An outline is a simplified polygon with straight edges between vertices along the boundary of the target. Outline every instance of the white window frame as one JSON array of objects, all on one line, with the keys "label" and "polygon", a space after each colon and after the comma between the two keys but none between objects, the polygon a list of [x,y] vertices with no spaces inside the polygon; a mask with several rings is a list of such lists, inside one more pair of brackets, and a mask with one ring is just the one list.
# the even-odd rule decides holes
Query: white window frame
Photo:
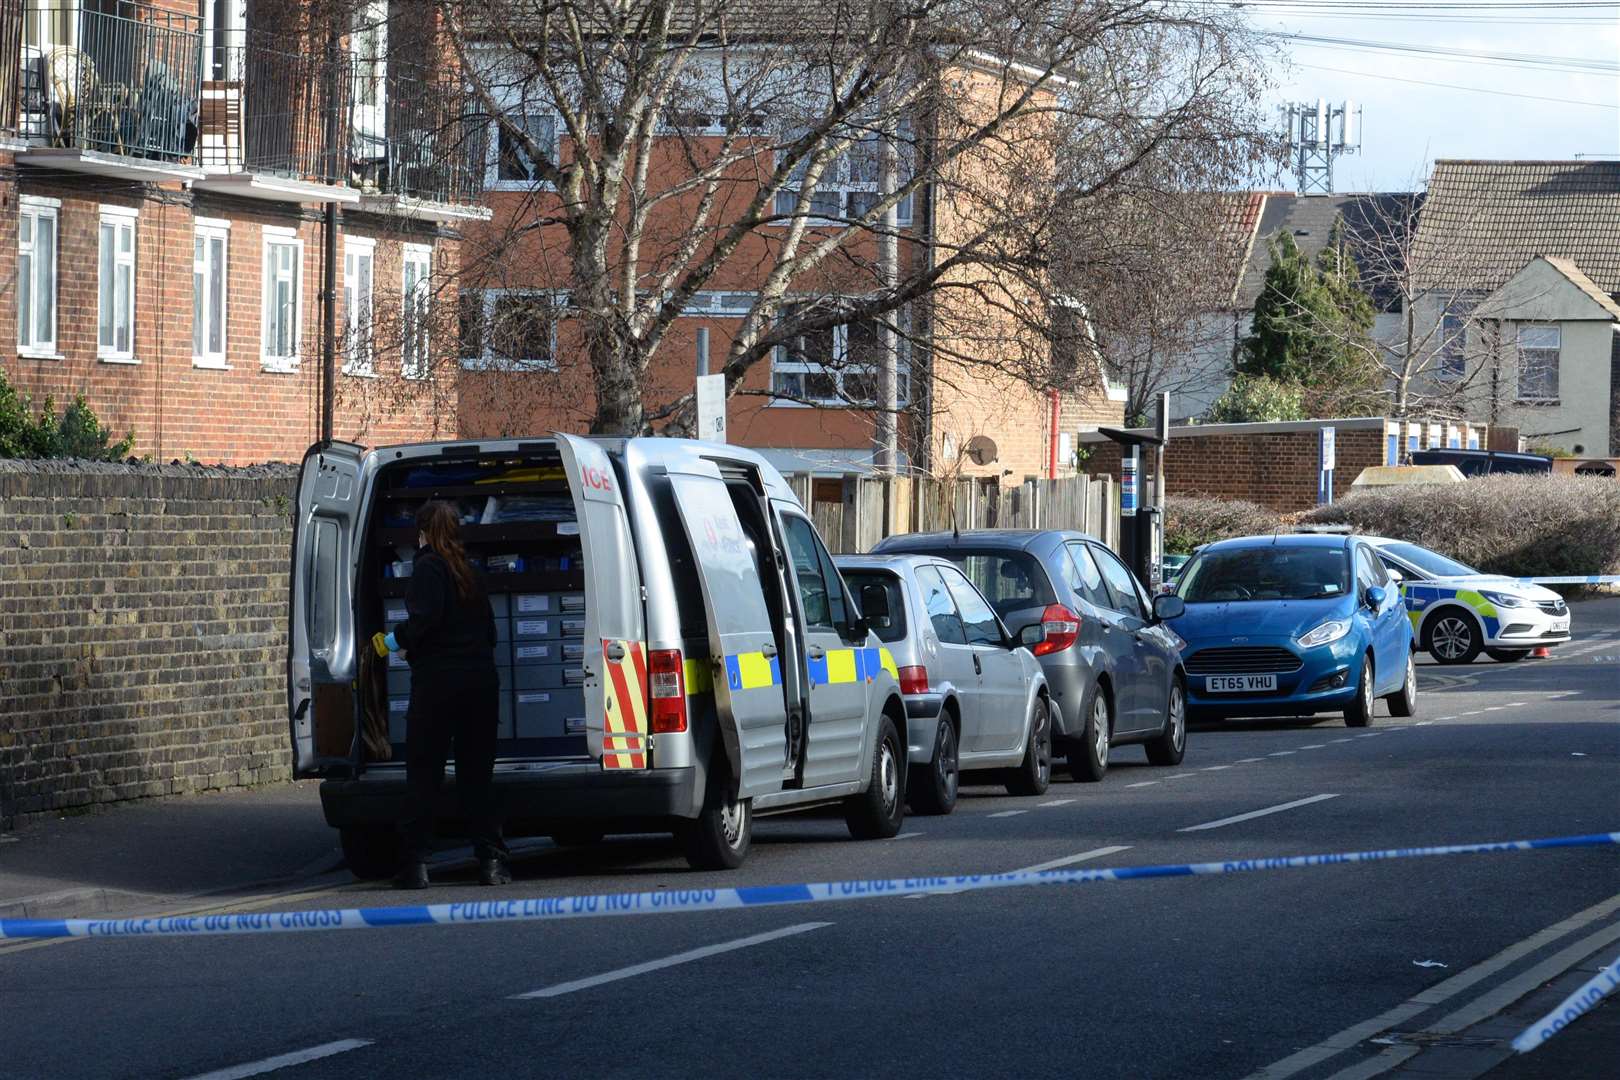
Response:
[{"label": "white window frame", "polygon": [[[432,265],[433,248],[427,245],[407,244],[403,246],[401,288],[401,373],[407,379],[424,379],[431,373]],[[414,284],[410,277],[413,266],[420,272]],[[420,341],[415,340],[419,331]]]},{"label": "white window frame", "polygon": [[[1515,389],[1517,402],[1532,405],[1556,405],[1560,403],[1560,392],[1562,328],[1559,323],[1522,323],[1515,328],[1515,348],[1518,365]],[[1531,370],[1527,357],[1528,353],[1551,354],[1550,370],[1552,374],[1553,394],[1545,396],[1525,394],[1525,376]],[[1551,331],[1555,343],[1550,346],[1532,346],[1527,348],[1524,342],[1526,331]]]},{"label": "white window frame", "polygon": [[[500,157],[501,127],[499,123],[492,123],[486,156],[486,189],[497,191],[514,191],[553,190],[549,182],[536,178],[530,179],[509,179],[500,177]],[[529,121],[548,118],[552,121],[552,135],[549,153],[553,163],[558,162],[563,125],[560,116],[547,110],[527,110],[515,105],[508,111],[527,129]]]},{"label": "white window frame", "polygon": [[[853,142],[828,164],[815,190],[818,195],[837,193],[840,217],[822,217],[807,207],[806,219],[812,226],[843,225],[859,216],[851,212],[852,195],[864,193],[878,193],[878,177],[868,181],[851,179],[858,146]],[[802,185],[797,178],[791,177],[776,193],[773,210],[780,219],[778,225],[790,225]],[[916,189],[896,205],[896,227],[910,227],[914,222],[914,207],[917,193]],[[903,185],[910,182],[914,175],[902,160],[899,164],[899,182]],[[898,139],[910,138],[911,124],[903,120]],[[808,169],[808,155],[800,164],[800,169]],[[858,141],[878,141],[875,134]],[[882,224],[879,218],[870,228]]]},{"label": "white window frame", "polygon": [[355,134],[369,144],[380,144],[386,136],[388,28],[388,0],[366,0],[355,8],[351,25],[351,44],[356,84],[353,91],[352,124]]},{"label": "white window frame", "polygon": [[[23,195],[18,198],[19,216],[18,272],[20,283],[23,261],[26,257],[32,287],[29,291],[33,309],[27,312],[22,311],[23,291],[18,287],[18,354],[29,358],[62,359],[58,350],[60,235],[60,199]],[[48,335],[39,334],[36,315],[41,285],[38,243],[38,222],[43,219],[51,220],[52,241],[47,285],[50,298],[50,313]],[[29,219],[30,240],[22,241],[21,218]],[[30,332],[27,344],[21,340],[25,322]]]},{"label": "white window frame", "polygon": [[[360,377],[375,377],[373,328],[375,323],[376,241],[371,237],[344,235],[343,291],[345,336],[345,356],[342,370],[345,375]],[[359,301],[359,265],[362,260],[369,263],[363,309]]]},{"label": "white window frame", "polygon": [[[138,211],[134,208],[104,205],[99,208],[97,264],[97,356],[102,362],[132,364],[139,362],[135,355],[137,300]],[[115,307],[112,326],[113,344],[104,343],[101,339],[105,282],[101,281],[103,230],[111,227],[113,231],[111,301]],[[128,274],[127,308],[122,314],[116,310],[118,281],[121,271]],[[117,348],[118,320],[120,314],[127,316],[128,348]],[[126,229],[129,237],[128,252],[121,251],[120,239]]]},{"label": "white window frame", "polygon": [[[569,293],[565,290],[506,288],[481,289],[479,351],[477,356],[460,356],[460,366],[466,370],[492,370],[531,372],[554,372],[559,369],[556,358],[558,337],[557,324],[567,308]],[[507,296],[525,296],[549,299],[556,317],[552,319],[549,330],[548,358],[516,358],[497,356],[492,346],[490,328],[494,321],[495,309],[500,299]]]},{"label": "white window frame", "polygon": [[[197,217],[194,221],[194,251],[193,266],[194,316],[192,361],[194,367],[217,370],[228,370],[229,328],[229,220]],[[213,278],[209,271],[208,255],[215,240],[220,242],[221,271],[219,278],[222,291],[218,298],[221,348],[216,352],[208,350],[210,297],[206,289]],[[195,293],[199,276],[204,284],[204,295],[200,307],[202,322],[198,325]],[[197,260],[195,247],[198,240],[203,242],[203,259]],[[201,350],[197,346],[199,338],[203,344]]]},{"label": "white window frame", "polygon": [[[769,407],[804,408],[837,408],[859,410],[877,408],[878,402],[855,399],[844,395],[844,379],[863,370],[848,362],[850,323],[833,326],[832,362],[828,364],[817,361],[794,359],[785,344],[776,346],[772,352],[770,379],[774,396],[777,374],[828,375],[834,380],[837,392],[834,396],[823,398],[771,397]],[[879,322],[893,319],[898,325],[898,378],[905,391],[899,394],[897,403],[902,409],[910,403],[910,342],[906,336],[907,321],[906,312],[890,312],[877,318]],[[875,378],[878,373],[873,368],[870,373]]]},{"label": "white window frame", "polygon": [[[292,374],[299,370],[303,315],[304,273],[304,242],[295,228],[279,226],[263,226],[260,302],[261,324],[260,356],[262,369],[269,373]],[[292,350],[290,355],[271,354],[270,347],[273,337],[271,332],[270,305],[276,273],[272,264],[273,248],[291,246],[295,251],[293,278],[293,307],[291,332]]]},{"label": "white window frame", "polygon": [[745,318],[757,303],[757,293],[734,290],[707,290],[694,293],[680,313],[680,317]]}]

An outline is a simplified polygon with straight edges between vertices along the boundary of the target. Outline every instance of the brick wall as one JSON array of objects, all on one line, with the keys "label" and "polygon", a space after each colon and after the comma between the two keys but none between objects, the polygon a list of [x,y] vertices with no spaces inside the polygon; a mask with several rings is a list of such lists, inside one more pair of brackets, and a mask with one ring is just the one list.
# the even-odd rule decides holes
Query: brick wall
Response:
[{"label": "brick wall", "polygon": [[285,708],[285,629],[293,469],[278,466],[247,470],[0,461],[0,517],[8,526],[0,547],[0,825],[19,815],[113,801],[260,784],[290,778]]},{"label": "brick wall", "polygon": [[[1243,434],[1196,435],[1174,434],[1167,450],[1168,495],[1199,494],[1222,498],[1243,499],[1282,512],[1308,509],[1316,504],[1320,436],[1316,430]],[[1336,431],[1335,499],[1348,495],[1352,482],[1365,468],[1384,463],[1384,437],[1381,429],[1351,430],[1339,427]],[[1120,476],[1120,447],[1110,442],[1083,444],[1093,452],[1085,465],[1088,473]],[[1143,450],[1142,479],[1152,476],[1154,456],[1149,447]]]}]

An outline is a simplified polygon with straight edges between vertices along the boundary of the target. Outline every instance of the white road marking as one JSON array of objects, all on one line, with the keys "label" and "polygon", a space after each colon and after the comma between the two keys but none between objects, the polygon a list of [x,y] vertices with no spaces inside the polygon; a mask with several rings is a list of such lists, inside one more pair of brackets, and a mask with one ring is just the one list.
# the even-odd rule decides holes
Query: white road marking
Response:
[{"label": "white road marking", "polygon": [[1139,788],[1156,785],[1160,781],[1142,781],[1126,785],[1127,788]]},{"label": "white road marking", "polygon": [[1212,766],[1204,767],[1199,771],[1219,771],[1229,769],[1233,767],[1232,765],[1214,765]]},{"label": "white road marking", "polygon": [[1347,737],[1331,740],[1331,744],[1336,744],[1347,743],[1351,741],[1352,738]]},{"label": "white road marking", "polygon": [[1262,762],[1265,759],[1261,757],[1252,757],[1245,759],[1240,759],[1234,763],[1237,764],[1242,764]]},{"label": "white road marking", "polygon": [[1378,737],[1384,733],[1382,732],[1371,732],[1369,733],[1361,734],[1355,737],[1362,739],[1373,737]]},{"label": "white road marking", "polygon": [[1013,873],[1034,873],[1054,869],[1119,853],[1130,849],[1130,845],[1116,845],[1103,847],[1023,868]]},{"label": "white road marking", "polygon": [[1060,806],[1070,804],[1077,800],[1071,799],[1056,799],[1038,804],[1038,808],[1043,808]]},{"label": "white road marking", "polygon": [[1404,1003],[1344,1030],[1317,1044],[1299,1051],[1253,1073],[1247,1080],[1285,1080],[1309,1069],[1460,994],[1472,986],[1568,934],[1620,910],[1620,893],[1538,932],[1475,966],[1443,980]]},{"label": "white road marking", "polygon": [[1523,707],[1529,704],[1528,702],[1519,701],[1517,702],[1513,702],[1507,703],[1506,708],[1512,708]]},{"label": "white road marking", "polygon": [[1491,706],[1493,707],[1488,707],[1483,710],[1485,712],[1497,711],[1501,711],[1505,706]]},{"label": "white road marking", "polygon": [[[1413,726],[1427,726],[1431,725],[1435,721],[1420,721]],[[1349,741],[1347,740],[1341,740],[1344,741]]]},{"label": "white road marking", "polygon": [[1324,748],[1326,744],[1310,744],[1297,748],[1301,750],[1310,750]]},{"label": "white road marking", "polygon": [[1339,794],[1319,794],[1313,796],[1266,808],[1189,827],[1179,829],[1178,832],[1204,831],[1242,822],[1339,797]]},{"label": "white road marking", "polygon": [[923,833],[914,831],[901,833],[891,838],[891,840],[897,841],[922,836]]},{"label": "white road marking", "polygon": [[1003,818],[1020,815],[1028,812],[1024,810],[1008,810],[990,814],[989,813],[988,818]]},{"label": "white road marking", "polygon": [[555,997],[634,977],[651,972],[766,943],[824,928],[834,924],[826,922],[806,922],[735,940],[702,947],[655,960],[513,996],[514,1001]]},{"label": "white road marking", "polygon": [[1458,718],[1476,715],[1479,715],[1482,710],[1474,710],[1458,714]]},{"label": "white road marking", "polygon": [[1289,756],[1294,754],[1298,751],[1290,750],[1273,752],[1267,755],[1269,757],[1274,757]]},{"label": "white road marking", "polygon": [[372,1040],[346,1039],[280,1055],[195,1076],[189,1080],[242,1080],[292,1066],[329,1057],[374,1044]]}]

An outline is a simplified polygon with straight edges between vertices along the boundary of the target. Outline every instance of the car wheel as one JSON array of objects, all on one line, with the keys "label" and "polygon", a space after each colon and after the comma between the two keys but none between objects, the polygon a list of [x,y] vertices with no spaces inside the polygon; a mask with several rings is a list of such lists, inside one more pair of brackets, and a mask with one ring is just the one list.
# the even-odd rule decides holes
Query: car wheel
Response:
[{"label": "car wheel", "polygon": [[1417,704],[1417,691],[1414,659],[1408,651],[1405,677],[1401,689],[1385,698],[1392,715],[1396,717],[1408,718],[1415,715]]},{"label": "car wheel", "polygon": [[901,744],[893,719],[885,713],[881,718],[873,753],[872,776],[866,791],[845,801],[845,823],[855,839],[879,839],[892,837],[899,832],[904,816],[904,768]]},{"label": "car wheel", "polygon": [[1009,793],[1016,796],[1033,796],[1045,793],[1050,784],[1052,751],[1050,712],[1046,700],[1038,697],[1033,708],[1029,736],[1023,760],[1008,780],[1006,786]]},{"label": "car wheel", "polygon": [[400,870],[402,850],[397,832],[387,828],[342,828],[340,832],[340,844],[345,861],[354,877],[360,880],[378,880],[390,877]]},{"label": "car wheel", "polygon": [[1180,678],[1172,680],[1165,724],[1160,735],[1146,744],[1146,752],[1150,763],[1157,766],[1177,766],[1183,761],[1186,739],[1186,694]]},{"label": "car wheel", "polygon": [[750,846],[752,820],[751,799],[737,797],[734,792],[730,771],[723,753],[716,753],[716,765],[707,778],[703,808],[697,818],[680,824],[676,832],[689,865],[696,870],[736,869],[744,862]]},{"label": "car wheel", "polygon": [[1366,657],[1363,661],[1354,700],[1344,709],[1345,724],[1349,727],[1366,727],[1371,725],[1374,719],[1375,699],[1373,679],[1374,671],[1371,657]]},{"label": "car wheel", "polygon": [[1483,637],[1479,622],[1471,615],[1455,609],[1449,609],[1442,612],[1425,627],[1425,648],[1438,663],[1447,665],[1472,663],[1482,650]]},{"label": "car wheel", "polygon": [[1529,655],[1530,650],[1518,649],[1485,649],[1486,654],[1492,659],[1501,663],[1511,663],[1521,661]]},{"label": "car wheel", "polygon": [[1068,767],[1073,779],[1079,782],[1096,782],[1101,780],[1107,771],[1112,714],[1109,696],[1099,683],[1093,685],[1085,712],[1086,726],[1079,739],[1069,744]]},{"label": "car wheel", "polygon": [[907,796],[914,813],[940,815],[951,813],[956,803],[959,785],[959,752],[955,726],[948,714],[942,714],[938,722],[932,755],[929,763],[911,768],[907,785]]}]

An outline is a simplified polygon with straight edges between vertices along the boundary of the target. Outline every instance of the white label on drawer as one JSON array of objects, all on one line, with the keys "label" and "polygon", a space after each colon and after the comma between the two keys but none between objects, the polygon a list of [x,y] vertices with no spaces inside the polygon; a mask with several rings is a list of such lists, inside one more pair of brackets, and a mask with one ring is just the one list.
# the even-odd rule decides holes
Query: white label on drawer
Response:
[{"label": "white label on drawer", "polygon": [[517,704],[521,706],[525,705],[548,704],[551,699],[550,693],[545,691],[519,691],[516,696]]},{"label": "white label on drawer", "polygon": [[543,594],[537,595],[521,595],[516,598],[516,610],[520,613],[526,614],[537,613],[546,613],[551,611],[551,596]]},{"label": "white label on drawer", "polygon": [[566,734],[584,734],[586,731],[586,719],[583,717],[570,717],[565,719],[564,724]]},{"label": "white label on drawer", "polygon": [[548,645],[516,645],[514,649],[514,659],[519,661],[526,660],[540,660],[549,659],[552,647]]},{"label": "white label on drawer", "polygon": [[550,631],[550,620],[544,619],[520,619],[515,622],[515,633],[519,636],[548,636]]}]

